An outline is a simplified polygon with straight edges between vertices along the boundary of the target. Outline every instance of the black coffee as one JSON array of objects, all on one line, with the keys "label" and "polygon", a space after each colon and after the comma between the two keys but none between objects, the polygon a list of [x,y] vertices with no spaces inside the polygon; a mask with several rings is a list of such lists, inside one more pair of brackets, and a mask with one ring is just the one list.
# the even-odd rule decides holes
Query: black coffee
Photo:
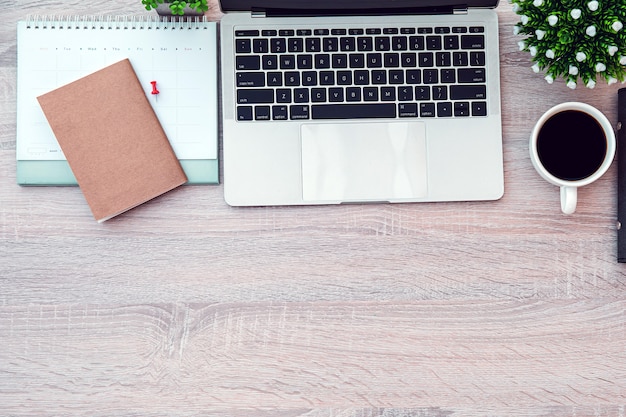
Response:
[{"label": "black coffee", "polygon": [[601,125],[591,116],[586,113],[575,110],[567,110],[555,114],[546,121],[540,131],[537,140],[537,149],[540,161],[548,172],[560,179],[573,181],[583,179],[593,174],[602,165],[607,149],[607,141]]}]

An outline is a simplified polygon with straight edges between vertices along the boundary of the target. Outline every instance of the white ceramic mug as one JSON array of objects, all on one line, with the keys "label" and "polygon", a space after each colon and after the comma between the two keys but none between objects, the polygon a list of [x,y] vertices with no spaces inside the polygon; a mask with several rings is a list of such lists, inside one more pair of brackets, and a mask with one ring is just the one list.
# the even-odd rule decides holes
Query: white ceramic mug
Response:
[{"label": "white ceramic mug", "polygon": [[[577,188],[592,183],[603,175],[608,169],[613,161],[616,149],[616,142],[614,130],[609,121],[603,113],[594,107],[580,102],[567,102],[552,107],[540,117],[532,131],[530,139],[530,158],[533,165],[542,178],[555,185],[560,186],[561,211],[566,214],[570,214],[575,211],[577,203]],[[545,136],[541,141],[546,141],[550,139],[545,137],[547,128],[545,124],[555,116],[566,112],[573,115],[570,111],[576,111],[585,113],[593,118],[602,129],[606,143],[606,149],[602,161],[593,172],[583,178],[575,179],[567,179],[554,175],[543,163],[547,160],[545,156],[543,162],[538,149],[537,141],[541,133]],[[567,151],[563,150],[560,164],[568,165]],[[561,144],[562,148],[566,148],[568,144]],[[570,136],[574,136],[575,132],[569,132]]]}]

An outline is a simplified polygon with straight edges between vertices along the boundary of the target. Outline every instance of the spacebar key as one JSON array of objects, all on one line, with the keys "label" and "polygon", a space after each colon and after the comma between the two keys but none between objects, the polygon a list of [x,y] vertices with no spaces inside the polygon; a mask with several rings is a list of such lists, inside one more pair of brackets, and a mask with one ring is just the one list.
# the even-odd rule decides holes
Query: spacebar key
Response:
[{"label": "spacebar key", "polygon": [[371,103],[369,104],[339,104],[317,105],[311,105],[312,119],[344,119],[367,118],[396,118],[396,106],[392,103]]}]

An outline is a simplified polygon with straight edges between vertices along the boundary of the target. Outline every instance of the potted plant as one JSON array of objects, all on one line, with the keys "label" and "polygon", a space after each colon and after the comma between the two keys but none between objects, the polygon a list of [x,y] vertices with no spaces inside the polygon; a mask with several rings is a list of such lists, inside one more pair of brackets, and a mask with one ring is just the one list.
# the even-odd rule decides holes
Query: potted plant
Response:
[{"label": "potted plant", "polygon": [[160,15],[176,15],[180,16],[185,15],[201,15],[208,10],[207,0],[141,0],[142,4],[145,6],[146,10],[150,10],[155,9]]},{"label": "potted plant", "polygon": [[513,10],[520,16],[520,22],[515,25],[514,33],[526,37],[518,43],[521,50],[529,52],[534,63],[532,68],[536,73],[544,72],[546,81],[551,84],[558,78],[562,78],[568,87],[574,89],[580,82],[589,88],[593,88],[599,80],[604,80],[609,84],[626,81],[626,30],[623,26],[626,22],[626,0],[510,0],[513,5]]}]

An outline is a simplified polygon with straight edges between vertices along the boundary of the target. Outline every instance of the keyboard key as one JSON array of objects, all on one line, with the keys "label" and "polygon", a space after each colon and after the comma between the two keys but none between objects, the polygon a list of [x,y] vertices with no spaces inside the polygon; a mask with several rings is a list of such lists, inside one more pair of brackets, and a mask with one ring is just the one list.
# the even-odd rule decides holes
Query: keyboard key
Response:
[{"label": "keyboard key", "polygon": [[256,53],[268,53],[269,51],[269,43],[267,39],[253,39],[252,43],[253,47],[253,52]]},{"label": "keyboard key", "polygon": [[451,85],[450,88],[450,98],[453,100],[483,99],[487,98],[486,97],[486,85]]},{"label": "keyboard key", "polygon": [[235,36],[238,37],[248,37],[259,36],[259,31],[257,30],[236,30],[235,32]]},{"label": "keyboard key", "polygon": [[397,93],[398,95],[398,100],[401,101],[412,101],[413,99],[413,89],[410,87],[402,86],[404,87],[398,87]]},{"label": "keyboard key", "polygon": [[425,48],[425,41],[423,36],[413,36],[409,37],[409,49],[412,50],[424,50]]},{"label": "keyboard key", "polygon": [[300,84],[300,73],[296,71],[290,71],[284,73],[284,82],[286,86],[299,86]]},{"label": "keyboard key", "polygon": [[455,35],[452,35],[448,36],[444,36],[444,40],[443,45],[444,43],[444,49],[449,50],[459,49],[459,37]]},{"label": "keyboard key", "polygon": [[374,45],[375,43],[375,49],[378,51],[387,51],[391,49],[390,37],[376,37],[375,40]]},{"label": "keyboard key", "polygon": [[311,111],[312,119],[349,119],[372,118],[396,118],[396,105],[392,103],[368,103],[366,104],[335,104],[311,105]]},{"label": "keyboard key", "polygon": [[459,83],[485,83],[485,68],[462,68],[458,70],[458,77]]},{"label": "keyboard key", "polygon": [[313,67],[313,55],[304,54],[302,55],[298,55],[297,58],[297,63],[298,69],[312,69]]},{"label": "keyboard key", "polygon": [[237,91],[237,103],[242,104],[265,103],[274,103],[274,93],[272,89],[241,89]]},{"label": "keyboard key", "polygon": [[381,100],[384,101],[395,101],[396,99],[396,89],[393,87],[382,87],[381,90]]},{"label": "keyboard key", "polygon": [[349,55],[350,67],[351,68],[364,68],[365,66],[365,55],[363,54],[354,53]]},{"label": "keyboard key", "polygon": [[270,106],[256,106],[254,110],[255,116],[255,120],[270,120]]},{"label": "keyboard key", "polygon": [[378,89],[377,87],[365,87],[363,90],[363,100],[366,101],[377,101],[379,100]]},{"label": "keyboard key", "polygon": [[282,86],[282,73],[280,72],[268,72],[267,75],[267,85],[270,86],[276,87],[278,86]]},{"label": "keyboard key", "polygon": [[418,86],[416,87],[415,88],[415,100],[418,101],[430,100],[430,87],[426,86]]},{"label": "keyboard key", "polygon": [[323,46],[323,51],[326,52],[335,52],[339,50],[338,38],[325,38],[322,40]]},{"label": "keyboard key", "polygon": [[487,114],[487,109],[486,102],[478,101],[474,102],[472,102],[472,116],[486,116]]},{"label": "keyboard key", "polygon": [[316,69],[327,69],[331,67],[331,59],[329,54],[316,54],[314,57],[314,65]]},{"label": "keyboard key", "polygon": [[320,38],[306,38],[305,43],[305,50],[308,52],[321,52],[321,42]]},{"label": "keyboard key", "polygon": [[398,105],[398,116],[401,117],[417,117],[418,115],[418,111],[417,104],[415,103],[401,103],[399,104]]},{"label": "keyboard key", "polygon": [[433,103],[420,103],[420,117],[434,117],[436,116],[435,111],[435,104]]},{"label": "keyboard key", "polygon": [[407,70],[406,73],[406,80],[407,84],[420,84],[421,82],[421,71],[417,69],[415,70]]},{"label": "keyboard key", "polygon": [[303,71],[301,75],[301,81],[303,86],[313,86],[317,85],[317,72],[313,71]]},{"label": "keyboard key", "polygon": [[329,93],[328,97],[330,102],[343,102],[344,100],[344,89],[339,87],[329,88]]},{"label": "keyboard key", "polygon": [[319,77],[319,81],[320,85],[334,85],[335,83],[335,73],[332,71],[321,71]]},{"label": "keyboard key", "polygon": [[430,67],[434,66],[434,54],[431,52],[423,52],[418,54],[418,63],[419,67]]},{"label": "keyboard key", "polygon": [[253,110],[252,106],[238,106],[237,109],[237,120],[242,121],[253,120]]},{"label": "keyboard key", "polygon": [[355,85],[366,85],[370,84],[369,75],[369,71],[365,70],[358,70],[354,71],[354,80],[353,80]]},{"label": "keyboard key", "polygon": [[451,117],[453,113],[452,107],[452,103],[450,102],[440,102],[438,103],[437,104],[437,116],[440,117]]},{"label": "keyboard key", "polygon": [[373,49],[373,39],[370,37],[358,37],[357,40],[357,50],[360,51],[372,51]]},{"label": "keyboard key", "polygon": [[303,120],[311,118],[310,117],[309,105],[292,105],[289,107],[290,113],[290,119],[293,120]]},{"label": "keyboard key", "polygon": [[262,72],[237,72],[236,77],[237,87],[265,87],[265,74]]},{"label": "keyboard key", "polygon": [[258,70],[261,68],[260,63],[260,56],[236,56],[236,70]]},{"label": "keyboard key", "polygon": [[273,70],[278,69],[278,57],[275,55],[264,55],[262,58],[262,66],[264,70]]},{"label": "keyboard key", "polygon": [[346,101],[350,102],[361,101],[361,88],[357,87],[350,87],[346,88],[346,93],[345,98],[346,96]]},{"label": "keyboard key", "polygon": [[309,89],[305,88],[297,88],[293,90],[294,99],[294,103],[308,103],[310,100]]},{"label": "keyboard key", "polygon": [[311,101],[314,102],[325,102],[326,100],[326,89],[324,88],[315,88],[311,90]]},{"label": "keyboard key", "polygon": [[303,52],[304,50],[304,40],[301,38],[291,38],[287,40],[287,46],[288,52]]},{"label": "keyboard key", "polygon": [[276,92],[276,102],[279,103],[291,103],[292,101],[292,90],[290,89],[277,89]]},{"label": "keyboard key", "polygon": [[461,49],[484,49],[485,46],[484,35],[461,35]]},{"label": "keyboard key", "polygon": [[379,53],[368,53],[366,56],[367,67],[370,68],[381,68],[383,65],[383,59],[381,54]]},{"label": "keyboard key", "polygon": [[332,68],[347,68],[348,66],[348,55],[346,54],[332,54],[331,56],[332,64]]},{"label": "keyboard key", "polygon": [[455,102],[454,105],[454,116],[457,117],[465,117],[470,116],[470,106],[469,102]]},{"label": "keyboard key", "polygon": [[295,69],[296,67],[296,57],[293,55],[281,55],[280,58],[280,68],[283,69]]},{"label": "keyboard key", "polygon": [[435,100],[448,100],[448,90],[446,86],[433,86],[432,89],[432,99]]},{"label": "keyboard key", "polygon": [[283,38],[272,38],[270,41],[270,51],[273,53],[282,53],[287,52],[286,40]]},{"label": "keyboard key", "polygon": [[392,38],[392,49],[396,51],[403,51],[408,49],[408,41],[406,37],[404,36],[395,36],[393,37]]},{"label": "keyboard key", "polygon": [[372,85],[373,84],[377,85],[386,84],[387,82],[387,74],[386,70],[382,69],[380,70],[373,70],[371,74]]},{"label": "keyboard key", "polygon": [[356,49],[356,43],[355,38],[351,37],[341,37],[339,43],[340,41],[340,50],[343,51],[355,51]]},{"label": "keyboard key", "polygon": [[237,39],[236,42],[236,52],[239,53],[249,53],[252,51],[251,47],[251,43],[250,39]]},{"label": "keyboard key", "polygon": [[350,71],[338,71],[337,74],[337,84],[340,85],[352,85],[352,72]]},{"label": "keyboard key", "polygon": [[406,68],[409,67],[416,67],[417,65],[417,55],[414,53],[402,53],[401,56],[401,65]]},{"label": "keyboard key", "polygon": [[442,49],[442,38],[439,36],[427,36],[426,39],[426,49],[429,50],[438,50]]},{"label": "keyboard key", "polygon": [[423,70],[423,83],[426,84],[434,84],[439,83],[439,74],[437,69],[427,69]]},{"label": "keyboard key", "polygon": [[470,65],[473,66],[484,66],[485,64],[485,52],[481,51],[474,51],[470,52]]}]

